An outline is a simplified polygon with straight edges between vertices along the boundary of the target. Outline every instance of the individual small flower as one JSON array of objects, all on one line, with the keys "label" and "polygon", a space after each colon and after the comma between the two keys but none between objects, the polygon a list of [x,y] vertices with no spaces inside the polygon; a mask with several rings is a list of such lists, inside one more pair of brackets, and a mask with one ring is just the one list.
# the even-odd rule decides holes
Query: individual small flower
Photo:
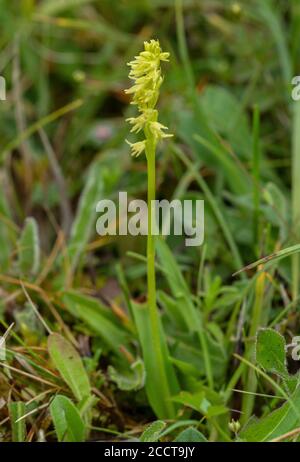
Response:
[{"label": "individual small flower", "polygon": [[149,113],[149,111],[154,111],[152,110],[147,110],[143,112],[139,115],[140,116],[128,118],[125,120],[134,126],[131,128],[131,132],[139,133],[145,126],[147,122],[151,116]]},{"label": "individual small flower", "polygon": [[235,421],[233,418],[228,424],[229,429],[234,433],[237,434],[239,431],[241,427],[241,425],[239,421]]},{"label": "individual small flower", "polygon": [[131,132],[135,132],[137,133],[143,129],[144,129],[146,124],[151,120],[155,121],[157,120],[158,112],[154,109],[146,109],[146,110],[142,112],[139,116],[126,119],[129,123],[133,125]]},{"label": "individual small flower", "polygon": [[145,150],[146,146],[146,140],[141,141],[133,143],[132,143],[127,140],[125,140],[127,144],[131,147],[131,155],[137,157]]},{"label": "individual small flower", "polygon": [[168,127],[165,126],[158,122],[150,122],[149,127],[149,128],[151,132],[157,140],[163,139],[164,138],[168,138],[173,136],[173,134],[167,134],[162,131],[164,130],[168,130]]}]

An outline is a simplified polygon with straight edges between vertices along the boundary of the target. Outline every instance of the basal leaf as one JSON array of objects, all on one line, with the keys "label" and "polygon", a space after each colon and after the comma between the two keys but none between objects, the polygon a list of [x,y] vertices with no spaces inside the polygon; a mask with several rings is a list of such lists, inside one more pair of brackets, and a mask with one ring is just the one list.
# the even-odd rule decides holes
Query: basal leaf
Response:
[{"label": "basal leaf", "polygon": [[84,441],[85,437],[85,426],[83,421],[78,410],[69,398],[61,395],[57,395],[52,402],[50,406],[50,412],[54,425],[58,440],[60,442],[64,441],[73,442],[80,442]]},{"label": "basal leaf", "polygon": [[64,380],[72,391],[77,400],[79,401],[91,395],[91,389],[88,376],[85,370],[81,359],[78,353],[72,345],[63,337],[60,334],[54,333],[48,337],[48,348],[49,354],[55,366]]}]

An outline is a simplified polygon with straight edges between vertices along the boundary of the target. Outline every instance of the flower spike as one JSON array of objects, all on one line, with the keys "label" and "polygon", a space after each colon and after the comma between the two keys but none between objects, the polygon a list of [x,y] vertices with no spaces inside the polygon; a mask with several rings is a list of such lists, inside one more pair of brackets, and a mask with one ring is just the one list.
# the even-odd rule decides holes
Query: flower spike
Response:
[{"label": "flower spike", "polygon": [[[132,61],[128,63],[131,69],[128,77],[134,81],[133,86],[124,92],[133,95],[131,104],[137,105],[140,115],[126,119],[132,126],[131,132],[139,133],[143,129],[147,138],[146,132],[150,133],[154,139],[155,143],[164,138],[170,137],[173,135],[164,133],[167,128],[158,122],[158,112],[155,108],[159,95],[160,87],[163,81],[160,65],[161,61],[168,61],[169,56],[169,52],[162,52],[160,45],[158,40],[152,40],[148,42],[144,42],[144,50]],[[132,155],[137,156],[146,149],[146,140],[135,143],[128,142],[132,150]]]}]

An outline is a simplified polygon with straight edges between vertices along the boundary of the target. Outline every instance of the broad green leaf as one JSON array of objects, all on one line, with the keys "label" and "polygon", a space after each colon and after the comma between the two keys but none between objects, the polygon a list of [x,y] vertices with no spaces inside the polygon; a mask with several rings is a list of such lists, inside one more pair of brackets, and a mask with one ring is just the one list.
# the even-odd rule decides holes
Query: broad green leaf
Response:
[{"label": "broad green leaf", "polygon": [[173,400],[198,412],[203,412],[204,408],[206,411],[209,406],[210,406],[210,402],[205,398],[205,393],[202,391],[194,393],[193,394],[189,392],[185,391],[181,391],[178,395],[173,397]]},{"label": "broad green leaf", "polygon": [[193,427],[190,427],[184,430],[176,437],[175,442],[188,442],[186,443],[193,442],[207,442],[207,440],[203,434]]},{"label": "broad green leaf", "polygon": [[9,411],[11,423],[12,433],[12,442],[24,442],[25,440],[26,430],[25,423],[25,419],[20,420],[18,421],[26,412],[25,407],[25,403],[20,401],[16,402],[11,402],[9,405]]},{"label": "broad green leaf", "polygon": [[286,346],[284,337],[274,330],[268,328],[266,329],[262,329],[258,331],[256,343],[256,360],[261,367],[268,371],[273,372],[283,377],[287,376],[288,372],[286,366]]},{"label": "broad green leaf", "polygon": [[224,405],[220,404],[212,404],[209,398],[204,391],[200,391],[192,393],[185,391],[181,391],[178,395],[173,397],[174,401],[183,405],[189,407],[198,412],[199,412],[208,417],[211,417],[219,415],[225,414],[229,411]]},{"label": "broad green leaf", "polygon": [[72,391],[77,400],[79,401],[91,395],[91,389],[88,376],[85,370],[81,359],[78,353],[72,345],[63,337],[57,333],[53,333],[48,338],[48,348],[49,354],[55,366],[64,380]]},{"label": "broad green leaf", "polygon": [[50,406],[50,412],[54,425],[57,436],[59,442],[65,441],[70,442],[80,442],[84,441],[85,437],[85,426],[83,421],[78,410],[75,406],[70,399],[62,395],[57,395],[51,403]]},{"label": "broad green leaf", "polygon": [[166,423],[160,420],[154,422],[145,430],[141,436],[140,441],[143,442],[157,442],[159,439],[160,435],[165,427],[166,427]]},{"label": "broad green leaf", "polygon": [[31,276],[36,275],[39,269],[40,265],[40,246],[38,228],[37,224],[35,219],[30,217],[25,220],[25,224],[20,237],[19,244],[19,265],[20,271],[22,275]]},{"label": "broad green leaf", "polygon": [[130,366],[131,373],[123,374],[119,373],[113,366],[108,366],[108,373],[111,380],[115,382],[120,390],[137,390],[143,388],[145,381],[145,370],[143,361],[139,359]]},{"label": "broad green leaf", "polygon": [[100,336],[110,349],[114,351],[116,354],[120,355],[120,347],[123,346],[128,345],[129,341],[129,336],[125,329],[117,324],[115,318],[108,308],[104,306],[101,302],[93,298],[79,294],[74,291],[69,291],[64,293],[63,300],[69,312],[89,325],[94,332]]},{"label": "broad green leaf", "polygon": [[239,433],[239,438],[245,441],[254,442],[261,442],[270,441],[290,431],[300,425],[300,421],[299,412],[295,412],[300,409],[300,387],[298,387],[291,397],[289,401],[284,403],[281,407],[270,413],[260,419],[253,422],[250,420],[249,424]]}]

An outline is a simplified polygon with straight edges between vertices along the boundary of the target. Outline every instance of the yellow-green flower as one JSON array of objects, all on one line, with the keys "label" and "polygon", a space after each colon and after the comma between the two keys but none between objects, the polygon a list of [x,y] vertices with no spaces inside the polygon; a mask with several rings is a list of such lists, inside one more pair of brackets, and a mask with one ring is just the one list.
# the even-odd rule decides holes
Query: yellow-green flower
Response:
[{"label": "yellow-green flower", "polygon": [[145,150],[146,146],[146,140],[140,141],[141,142],[131,143],[127,140],[125,140],[127,144],[131,147],[132,152],[132,156],[136,156],[137,157]]},{"label": "yellow-green flower", "polygon": [[[132,103],[138,107],[139,115],[136,117],[132,117],[126,120],[132,125],[131,132],[139,133],[142,130],[144,130],[146,138],[149,133],[156,142],[163,138],[172,136],[163,132],[168,129],[158,122],[158,113],[155,108],[159,95],[159,90],[163,80],[160,65],[161,61],[168,61],[169,53],[162,51],[158,40],[152,40],[149,42],[144,42],[144,50],[132,61],[127,64],[131,67],[129,78],[134,81],[134,85],[124,92],[133,95]],[[146,140],[135,143],[129,143],[132,150],[132,155],[138,156],[146,147]]]}]

